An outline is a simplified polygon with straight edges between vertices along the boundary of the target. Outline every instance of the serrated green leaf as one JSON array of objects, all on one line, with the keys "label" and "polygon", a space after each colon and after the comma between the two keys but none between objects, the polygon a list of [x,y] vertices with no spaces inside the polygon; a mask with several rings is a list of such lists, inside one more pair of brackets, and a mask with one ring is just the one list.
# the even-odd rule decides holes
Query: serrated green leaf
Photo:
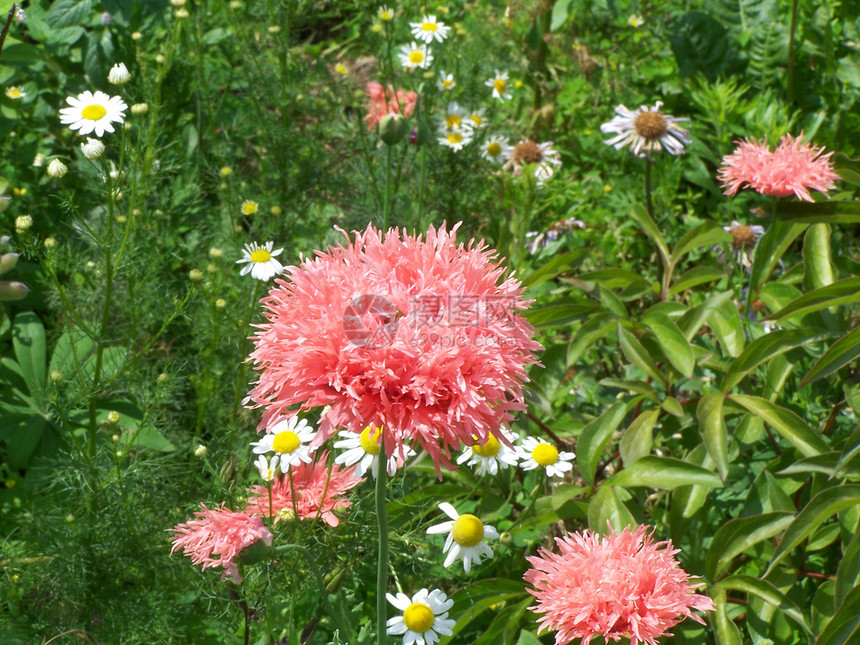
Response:
[{"label": "serrated green leaf", "polygon": [[619,444],[619,449],[623,463],[628,466],[638,459],[649,454],[653,443],[653,428],[660,414],[660,408],[649,408],[638,415],[623,434]]},{"label": "serrated green leaf", "polygon": [[705,486],[711,488],[721,488],[724,484],[716,474],[702,467],[679,459],[668,457],[646,456],[627,466],[607,481],[607,485],[627,487],[636,487],[641,486],[662,489],[673,489],[680,486],[693,485]]},{"label": "serrated green leaf", "polygon": [[810,383],[830,375],[860,357],[860,327],[857,327],[830,346],[801,380],[797,387],[801,388]]},{"label": "serrated green leaf", "polygon": [[731,241],[731,235],[715,222],[711,221],[707,221],[697,226],[686,233],[676,245],[671,254],[671,260],[672,264],[676,264],[685,255],[691,251],[702,246],[712,246]]},{"label": "serrated green leaf", "polygon": [[775,313],[768,316],[767,319],[776,321],[809,313],[823,309],[840,305],[854,303],[860,301],[860,277],[842,279],[824,287],[805,293]]},{"label": "serrated green leaf", "polygon": [[726,425],[723,416],[723,410],[724,396],[719,393],[705,393],[700,399],[697,409],[697,419],[699,423],[699,431],[707,451],[716,465],[720,477],[724,482],[728,473],[728,438]]},{"label": "serrated green leaf", "polygon": [[775,330],[756,339],[747,346],[744,350],[731,364],[724,378],[720,389],[723,393],[727,393],[760,364],[775,356],[786,352],[794,348],[829,337],[831,334],[818,330],[806,328],[786,330]]},{"label": "serrated green leaf", "polygon": [[577,462],[584,479],[589,485],[593,485],[598,462],[608,442],[626,414],[628,406],[626,402],[620,401],[610,407],[602,414],[587,424],[582,430],[577,445]]},{"label": "serrated green leaf", "polygon": [[810,456],[829,451],[827,443],[807,425],[805,421],[789,410],[781,407],[765,399],[746,395],[735,394],[728,396],[731,400],[760,417],[805,456]]},{"label": "serrated green leaf", "polygon": [[813,497],[797,516],[787,530],[783,538],[775,550],[767,570],[768,574],[790,552],[813,533],[822,523],[838,512],[854,505],[860,503],[860,485],[850,484],[838,487],[825,489]]},{"label": "serrated green leaf", "polygon": [[756,293],[767,280],[774,268],[790,245],[805,229],[807,225],[798,223],[788,223],[777,221],[762,237],[756,246],[755,255],[750,277],[750,294]]},{"label": "serrated green leaf", "polygon": [[643,322],[654,335],[667,358],[674,368],[688,378],[692,378],[695,365],[695,358],[690,344],[675,323],[666,315],[651,310],[643,317]]},{"label": "serrated green leaf", "polygon": [[718,529],[712,540],[706,556],[706,577],[712,581],[729,565],[734,558],[761,541],[769,539],[781,533],[789,526],[794,519],[794,513],[781,511],[730,520]]},{"label": "serrated green leaf", "polygon": [[717,586],[722,589],[727,590],[731,589],[755,596],[778,609],[787,617],[791,619],[811,635],[811,631],[797,605],[781,592],[770,582],[747,575],[732,575],[718,582]]},{"label": "serrated green leaf", "polygon": [[664,382],[664,378],[656,367],[654,360],[636,336],[618,324],[617,331],[621,348],[624,355],[627,360],[658,382]]}]

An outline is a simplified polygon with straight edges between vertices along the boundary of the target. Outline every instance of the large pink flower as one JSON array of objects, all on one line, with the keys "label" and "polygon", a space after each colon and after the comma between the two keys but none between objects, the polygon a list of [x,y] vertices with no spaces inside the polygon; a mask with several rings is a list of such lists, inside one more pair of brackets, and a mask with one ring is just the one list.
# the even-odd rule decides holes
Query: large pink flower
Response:
[{"label": "large pink flower", "polygon": [[692,591],[702,583],[694,583],[673,556],[679,551],[672,548],[671,542],[654,543],[646,525],[633,530],[626,528],[619,534],[613,531],[602,537],[588,531],[555,539],[561,554],[540,548],[539,555],[527,558],[533,567],[524,575],[524,579],[536,588],[528,591],[538,599],[532,610],[545,615],[540,619],[540,627],[556,631],[555,645],[564,645],[578,638],[583,639],[580,645],[588,645],[593,636],[601,633],[607,642],[627,637],[635,645],[641,642],[656,645],[656,640],[685,617],[704,622],[690,610],[710,611],[715,608],[711,599]]},{"label": "large pink flower", "polygon": [[368,129],[372,130],[385,115],[392,114],[401,114],[405,117],[409,117],[414,111],[417,99],[417,93],[413,91],[408,91],[401,89],[396,90],[390,85],[384,88],[380,83],[373,81],[367,84],[366,93],[368,99],[367,112],[365,119]]},{"label": "large pink flower", "polygon": [[486,440],[489,433],[513,418],[511,412],[524,409],[522,383],[540,345],[531,339],[534,329],[518,312],[527,307],[520,283],[511,277],[502,281],[503,267],[483,242],[455,243],[456,225],[450,232],[444,227],[429,229],[425,239],[391,230],[384,237],[372,225],[345,246],[334,247],[287,270],[288,281],[280,280],[263,301],[267,322],[259,326],[251,356],[261,373],[248,399],[266,408],[259,429],[264,429],[273,418],[316,406],[332,406],[321,415],[318,444],[343,427],[357,434],[369,425],[382,426],[386,453],[402,455],[405,441],[416,440],[432,455],[438,471],[440,462],[450,467],[449,449]]},{"label": "large pink flower", "polygon": [[826,195],[828,190],[835,188],[834,180],[840,178],[833,170],[830,158],[832,152],[823,155],[823,149],[801,142],[802,135],[796,139],[786,134],[773,152],[769,151],[766,143],[753,140],[740,141],[735,151],[723,158],[718,177],[726,188],[725,193],[733,195],[746,185],[762,194],[784,197],[794,194],[801,200],[813,201],[808,189],[812,188]]},{"label": "large pink flower", "polygon": [[260,518],[223,508],[215,509],[207,509],[205,505],[201,505],[201,511],[194,513],[199,518],[178,525],[172,529],[174,533],[171,554],[182,547],[185,555],[189,556],[194,564],[201,565],[203,569],[218,566],[225,568],[221,580],[230,575],[238,585],[242,580],[234,560],[244,549],[261,540],[267,545],[271,545],[273,535],[263,524]]},{"label": "large pink flower", "polygon": [[[313,463],[303,463],[292,471],[292,488],[289,477],[285,475],[272,482],[271,507],[268,487],[260,485],[254,486],[250,492],[254,496],[248,499],[247,511],[255,515],[270,516],[270,508],[276,524],[282,519],[290,517],[297,511],[299,519],[311,519],[319,517],[330,526],[335,527],[340,523],[333,511],[347,509],[352,503],[342,497],[345,493],[363,481],[363,478],[355,478],[355,467],[343,468],[335,463],[329,471],[327,464],[328,452],[322,452]],[[295,490],[295,506],[293,502],[292,490]]]}]

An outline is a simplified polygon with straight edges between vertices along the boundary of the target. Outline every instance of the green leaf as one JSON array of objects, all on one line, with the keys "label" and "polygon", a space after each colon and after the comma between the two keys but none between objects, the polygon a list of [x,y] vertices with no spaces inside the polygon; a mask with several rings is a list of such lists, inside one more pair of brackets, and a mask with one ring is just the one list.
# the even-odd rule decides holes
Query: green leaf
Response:
[{"label": "green leaf", "polygon": [[807,425],[805,421],[789,410],[776,405],[766,399],[745,395],[735,394],[728,397],[733,401],[761,418],[803,454],[807,457],[829,451],[827,443]]},{"label": "green leaf", "polygon": [[643,205],[639,204],[635,204],[631,210],[631,216],[640,226],[656,245],[663,262],[663,266],[666,267],[670,264],[670,256],[668,248],[664,239],[658,228],[645,209]]},{"label": "green leaf", "polygon": [[726,276],[725,271],[716,267],[704,266],[697,266],[688,271],[675,280],[669,291],[669,295],[673,296],[693,287],[720,279]]},{"label": "green leaf", "polygon": [[850,484],[826,489],[814,496],[800,512],[787,530],[783,538],[775,550],[767,570],[769,574],[778,563],[796,547],[816,531],[821,524],[836,513],[854,505],[860,503],[860,485]]},{"label": "green leaf", "polygon": [[787,224],[796,225],[803,223],[819,223],[842,224],[860,222],[860,202],[836,201],[809,202],[801,201],[795,202],[781,201],[777,203],[776,214],[780,221]]},{"label": "green leaf", "polygon": [[741,354],[732,362],[720,388],[722,392],[727,393],[739,383],[742,379],[759,365],[775,356],[786,352],[794,348],[829,337],[829,333],[814,329],[803,328],[787,330],[775,330],[756,339],[747,346]]},{"label": "green leaf", "polygon": [[780,310],[768,316],[768,320],[778,320],[801,315],[827,308],[860,301],[860,277],[844,279],[806,293],[797,298]]},{"label": "green leaf", "polygon": [[543,307],[530,309],[525,315],[531,324],[540,329],[569,325],[570,323],[588,316],[597,309],[598,305],[588,300],[574,299],[568,299],[567,301]]},{"label": "green leaf", "polygon": [[45,15],[44,20],[53,27],[58,28],[87,24],[94,4],[94,0],[56,0]]},{"label": "green leaf", "polygon": [[468,585],[455,592],[450,598],[455,602],[450,611],[451,616],[460,616],[452,629],[452,634],[439,640],[441,645],[459,642],[456,638],[476,617],[494,605],[528,595],[523,582],[502,578],[492,578]]},{"label": "green leaf", "polygon": [[726,607],[726,595],[724,590],[716,588],[710,594],[714,602],[715,608],[715,612],[710,622],[716,633],[717,641],[720,645],[743,645],[743,640],[740,632],[738,628],[730,619],[727,614]]},{"label": "green leaf", "polygon": [[691,251],[702,246],[712,246],[731,241],[731,235],[715,222],[711,221],[706,221],[686,233],[676,245],[671,255],[671,260],[672,264],[676,264],[682,257]]},{"label": "green leaf", "polygon": [[597,340],[602,338],[616,326],[616,319],[612,316],[606,313],[599,313],[594,316],[579,328],[569,346],[567,356],[567,364],[572,365],[578,361],[587,349],[591,348]]},{"label": "green leaf", "polygon": [[590,529],[601,534],[605,533],[607,529],[607,522],[616,531],[620,531],[629,526],[634,526],[638,524],[627,504],[633,499],[632,494],[623,488],[602,484],[590,501],[587,516]]},{"label": "green leaf", "polygon": [[851,589],[860,586],[860,532],[853,535],[849,544],[845,549],[838,567],[835,584],[834,601],[834,610],[837,609],[847,596]]},{"label": "green leaf", "polygon": [[540,640],[532,633],[524,630],[520,632],[519,637],[515,645],[542,645]]},{"label": "green leaf", "polygon": [[860,428],[858,428],[847,441],[842,451],[840,458],[836,465],[835,470],[837,475],[842,471],[846,464],[852,461],[860,452]]},{"label": "green leaf", "polygon": [[720,478],[725,482],[728,472],[728,441],[727,430],[723,415],[724,396],[719,393],[705,393],[700,399],[697,409],[697,417],[699,424],[699,431],[706,449],[716,465]]},{"label": "green leaf", "polygon": [[845,597],[837,611],[817,638],[816,645],[846,645],[856,643],[860,637],[860,587],[855,587]]},{"label": "green leaf", "polygon": [[790,512],[778,511],[748,517],[732,519],[721,526],[714,536],[707,553],[705,567],[706,577],[713,581],[731,562],[738,555],[760,542],[771,538],[781,533],[789,526],[794,519],[794,513]]},{"label": "green leaf", "polygon": [[689,309],[677,322],[679,328],[684,334],[688,341],[692,341],[712,313],[718,310],[723,306],[730,302],[734,292],[730,291],[719,292],[701,304]]},{"label": "green leaf", "polygon": [[660,408],[649,408],[638,415],[623,434],[620,441],[619,448],[622,460],[625,465],[630,465],[638,459],[649,454],[653,443],[653,428],[660,414]]},{"label": "green leaf", "polygon": [[803,255],[804,273],[804,289],[810,290],[826,286],[833,283],[835,279],[833,266],[831,262],[831,246],[830,242],[831,230],[829,225],[821,223],[810,225],[804,237]]},{"label": "green leaf", "polygon": [[780,470],[776,474],[785,476],[818,472],[832,477],[860,477],[860,460],[857,464],[852,461],[843,462],[839,459],[842,453],[834,451],[803,458]]},{"label": "green leaf", "polygon": [[625,320],[629,318],[628,313],[623,303],[618,297],[618,296],[609,289],[598,284],[599,297],[600,301],[604,308],[617,317]]},{"label": "green leaf", "polygon": [[6,442],[5,462],[11,470],[20,470],[28,467],[30,459],[36,451],[43,435],[48,426],[46,418],[35,411],[19,415],[10,415],[5,410],[0,425],[0,438]]},{"label": "green leaf", "polygon": [[584,282],[593,282],[611,289],[621,288],[622,289],[632,284],[642,281],[642,275],[629,270],[613,268],[583,273],[577,276],[577,280]]},{"label": "green leaf", "polygon": [[756,293],[767,280],[774,268],[790,245],[805,229],[807,225],[796,223],[791,224],[777,221],[768,232],[763,235],[756,246],[755,255],[750,277],[750,294]]},{"label": "green leaf", "polygon": [[641,458],[617,473],[608,481],[607,485],[627,487],[634,487],[641,486],[662,489],[673,489],[680,486],[691,485],[698,485],[713,488],[721,488],[724,484],[716,474],[706,469],[683,460],[669,457],[646,456]]},{"label": "green leaf", "polygon": [[54,349],[49,366],[50,372],[58,371],[67,379],[78,373],[82,365],[92,350],[94,344],[93,340],[77,327],[72,327],[63,333],[58,340]]},{"label": "green leaf", "polygon": [[550,31],[556,31],[566,24],[569,16],[570,6],[573,0],[556,0],[552,10],[550,24]]},{"label": "green leaf", "polygon": [[45,332],[42,323],[33,312],[21,312],[15,318],[12,330],[14,351],[24,379],[31,395],[36,398],[40,398],[46,384],[46,355]]},{"label": "green leaf", "polygon": [[722,589],[739,591],[757,597],[780,610],[785,616],[791,619],[808,633],[811,631],[797,605],[781,592],[770,582],[747,575],[732,575],[718,582],[717,586]]},{"label": "green leaf", "polygon": [[[127,353],[126,348],[119,346],[111,346],[104,349],[102,353],[102,359],[99,380],[102,383],[114,376],[125,367],[125,361]],[[95,378],[95,374],[97,359],[97,354],[91,354],[82,367],[81,373],[87,379],[92,380]]]},{"label": "green leaf", "polygon": [[655,336],[667,358],[674,368],[688,378],[692,378],[695,362],[693,351],[689,343],[678,327],[668,316],[651,310],[643,317],[643,322]]},{"label": "green leaf", "polygon": [[577,462],[580,470],[585,480],[589,485],[593,485],[598,462],[604,450],[612,435],[627,413],[627,403],[620,401],[610,407],[602,414],[590,422],[582,429],[577,446]]},{"label": "green leaf", "polygon": [[737,311],[732,307],[724,306],[719,310],[712,311],[708,317],[708,324],[725,351],[729,356],[736,357],[740,355],[744,348],[744,330]]},{"label": "green leaf", "polygon": [[580,260],[589,252],[589,248],[582,248],[556,256],[551,260],[542,266],[534,270],[522,280],[522,287],[527,288],[532,287],[569,270],[579,263]]},{"label": "green leaf", "polygon": [[662,383],[665,380],[656,367],[654,360],[635,335],[628,331],[618,324],[617,331],[619,338],[619,343],[625,357],[629,362],[638,367],[649,376],[655,380]]},{"label": "green leaf", "polygon": [[830,346],[801,380],[797,387],[801,388],[810,383],[830,375],[860,357],[860,327],[857,327]]},{"label": "green leaf", "polygon": [[685,415],[683,408],[679,402],[674,397],[666,396],[661,403],[662,408],[667,412],[672,415],[679,418],[683,418]]}]

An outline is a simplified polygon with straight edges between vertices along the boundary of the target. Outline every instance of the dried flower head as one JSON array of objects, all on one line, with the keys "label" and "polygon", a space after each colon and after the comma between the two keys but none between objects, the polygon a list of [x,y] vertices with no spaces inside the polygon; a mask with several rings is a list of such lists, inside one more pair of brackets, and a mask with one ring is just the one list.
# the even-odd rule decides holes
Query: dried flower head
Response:
[{"label": "dried flower head", "polygon": [[333,247],[287,270],[286,277],[263,299],[266,321],[259,326],[251,356],[261,373],[248,399],[265,409],[260,429],[276,416],[318,406],[330,406],[320,417],[318,443],[342,428],[359,434],[367,425],[382,426],[385,455],[401,454],[406,443],[415,440],[432,455],[438,471],[440,462],[449,467],[449,448],[457,449],[462,441],[472,446],[512,418],[512,412],[523,409],[521,385],[540,345],[530,339],[534,329],[518,312],[527,307],[519,281],[501,278],[505,269],[483,242],[456,243],[456,225],[450,232],[444,227],[430,228],[425,238],[391,230],[385,235],[371,226],[343,246]]},{"label": "dried flower head", "polygon": [[354,477],[354,468],[343,468],[337,464],[327,467],[328,452],[322,452],[314,462],[302,464],[292,470],[292,484],[289,477],[285,475],[273,480],[271,487],[271,505],[267,486],[254,486],[249,492],[247,511],[253,514],[269,517],[271,513],[277,523],[282,520],[292,518],[296,512],[300,519],[312,519],[319,517],[327,524],[333,527],[339,525],[339,520],[333,511],[347,509],[353,503],[343,498],[346,493],[365,479]]},{"label": "dried flower head", "polygon": [[780,145],[772,152],[768,151],[767,143],[748,139],[737,143],[737,147],[733,153],[724,157],[719,172],[719,178],[725,189],[725,194],[735,195],[740,188],[749,187],[762,194],[783,197],[794,194],[799,200],[814,201],[807,189],[811,188],[826,195],[828,190],[835,188],[834,181],[840,177],[834,172],[830,158],[833,153],[823,154],[824,149],[802,142],[802,134],[796,139],[787,134],[782,137]]},{"label": "dried flower head", "polygon": [[594,635],[602,635],[606,642],[629,638],[631,645],[642,643],[656,645],[657,640],[686,616],[703,623],[691,610],[708,611],[715,609],[711,598],[693,592],[701,583],[693,582],[674,557],[678,550],[672,548],[671,542],[654,542],[647,526],[643,525],[632,531],[629,527],[618,533],[613,530],[602,536],[586,531],[555,539],[561,554],[541,548],[537,556],[527,557],[533,568],[524,574],[524,579],[536,588],[527,590],[538,600],[531,610],[544,615],[540,620],[541,629],[556,630],[555,645],[563,645],[582,638],[581,645],[588,645]]},{"label": "dried flower head", "polygon": [[660,110],[664,104],[658,100],[652,109],[643,105],[633,112],[622,105],[615,108],[616,115],[611,121],[601,125],[601,132],[617,134],[605,143],[619,149],[629,144],[632,152],[639,157],[650,156],[652,152],[659,151],[661,147],[671,154],[676,155],[682,154],[686,145],[690,143],[688,131],[680,127],[678,123],[689,119],[675,117],[664,113]]},{"label": "dried flower head", "polygon": [[178,525],[172,529],[174,532],[172,553],[182,548],[185,555],[189,556],[194,564],[201,565],[203,569],[218,566],[224,567],[222,580],[229,575],[237,584],[242,581],[235,560],[244,549],[261,540],[267,545],[271,545],[272,535],[259,518],[242,512],[234,512],[223,507],[216,509],[207,509],[205,505],[201,505],[201,511],[194,513],[199,518]]}]

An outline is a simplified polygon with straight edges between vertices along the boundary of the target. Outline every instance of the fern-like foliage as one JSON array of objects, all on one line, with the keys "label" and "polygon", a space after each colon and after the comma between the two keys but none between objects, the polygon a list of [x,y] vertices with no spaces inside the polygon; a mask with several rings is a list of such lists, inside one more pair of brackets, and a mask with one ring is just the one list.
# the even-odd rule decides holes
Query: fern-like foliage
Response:
[{"label": "fern-like foliage", "polygon": [[724,24],[733,28],[737,31],[748,33],[753,32],[764,23],[772,21],[778,17],[779,13],[777,0],[712,0],[708,5],[708,12],[714,15]]},{"label": "fern-like foliage", "polygon": [[759,90],[777,86],[780,82],[780,77],[787,63],[788,57],[788,28],[777,21],[763,23],[753,34],[749,44],[748,51],[749,60],[748,73],[753,87]]}]

